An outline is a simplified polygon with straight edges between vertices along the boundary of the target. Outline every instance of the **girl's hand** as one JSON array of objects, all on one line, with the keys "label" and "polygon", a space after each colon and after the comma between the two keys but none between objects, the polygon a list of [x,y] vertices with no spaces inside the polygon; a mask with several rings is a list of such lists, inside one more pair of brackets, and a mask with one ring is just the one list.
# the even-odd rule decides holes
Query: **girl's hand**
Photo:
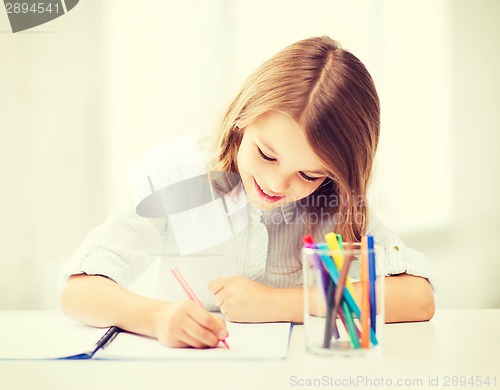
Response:
[{"label": "girl's hand", "polygon": [[155,331],[156,337],[161,344],[170,347],[190,347],[199,348],[216,347],[221,339],[222,340],[228,336],[224,320],[210,313],[193,301],[181,301],[183,302],[170,303],[160,309],[156,315],[156,324]]},{"label": "girl's hand", "polygon": [[236,276],[217,279],[209,283],[208,287],[210,292],[214,293],[214,304],[220,308],[221,312],[225,316],[227,320],[235,322],[259,322],[276,321],[277,310],[275,289],[244,277]]}]

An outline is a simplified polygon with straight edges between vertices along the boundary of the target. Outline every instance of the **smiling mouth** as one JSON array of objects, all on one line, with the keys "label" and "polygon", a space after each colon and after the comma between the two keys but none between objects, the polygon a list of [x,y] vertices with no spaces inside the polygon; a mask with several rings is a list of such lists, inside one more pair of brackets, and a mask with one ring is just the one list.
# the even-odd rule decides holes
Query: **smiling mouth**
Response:
[{"label": "smiling mouth", "polygon": [[271,195],[266,193],[259,185],[254,178],[254,184],[258,194],[261,198],[268,202],[273,203],[285,198],[285,196]]}]

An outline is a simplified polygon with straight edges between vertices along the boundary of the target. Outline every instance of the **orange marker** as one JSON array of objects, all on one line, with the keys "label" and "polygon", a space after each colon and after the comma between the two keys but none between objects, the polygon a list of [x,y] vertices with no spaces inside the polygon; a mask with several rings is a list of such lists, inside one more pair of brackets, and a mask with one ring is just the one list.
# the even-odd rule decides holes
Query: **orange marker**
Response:
[{"label": "orange marker", "polygon": [[368,251],[367,239],[366,235],[361,238],[361,262],[360,266],[361,270],[360,280],[361,286],[361,323],[362,337],[361,348],[369,348],[370,344],[370,323],[369,325],[370,317],[370,307],[369,284]]}]

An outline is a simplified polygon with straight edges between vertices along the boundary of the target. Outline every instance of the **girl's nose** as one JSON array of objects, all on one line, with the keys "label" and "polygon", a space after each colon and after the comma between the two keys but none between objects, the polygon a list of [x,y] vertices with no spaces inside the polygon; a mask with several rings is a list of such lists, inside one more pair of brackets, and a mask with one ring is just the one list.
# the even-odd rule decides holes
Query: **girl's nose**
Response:
[{"label": "girl's nose", "polygon": [[291,175],[284,174],[282,173],[277,173],[269,177],[267,182],[269,186],[268,190],[272,191],[277,194],[284,194],[289,189],[291,182],[292,179]]}]

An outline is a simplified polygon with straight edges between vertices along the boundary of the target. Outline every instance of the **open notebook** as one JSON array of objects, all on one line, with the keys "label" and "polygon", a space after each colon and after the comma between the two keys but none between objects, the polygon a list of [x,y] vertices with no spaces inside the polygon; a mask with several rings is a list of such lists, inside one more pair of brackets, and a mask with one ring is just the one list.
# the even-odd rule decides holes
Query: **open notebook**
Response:
[{"label": "open notebook", "polygon": [[[188,348],[168,348],[159,344],[156,340],[122,331],[105,349],[98,350],[92,359],[121,360],[270,360],[284,359],[287,354],[291,323],[240,324],[227,322],[229,336],[226,340],[231,347],[228,351],[221,342],[217,348],[199,350]],[[106,331],[106,329],[96,329],[79,324],[56,312],[36,312],[9,311],[0,313],[0,360],[34,360],[58,359],[85,352],[92,348]]]}]

